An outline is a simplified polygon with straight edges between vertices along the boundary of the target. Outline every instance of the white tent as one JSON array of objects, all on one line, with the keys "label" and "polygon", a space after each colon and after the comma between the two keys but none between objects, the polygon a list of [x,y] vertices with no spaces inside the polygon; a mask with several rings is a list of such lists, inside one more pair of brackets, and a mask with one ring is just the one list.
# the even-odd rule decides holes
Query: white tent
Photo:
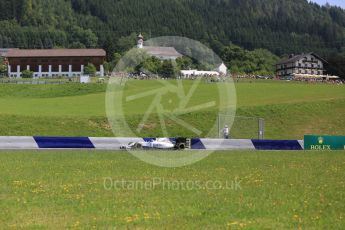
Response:
[{"label": "white tent", "polygon": [[228,70],[225,64],[223,62],[218,68],[218,72],[223,75],[227,75],[227,72]]},{"label": "white tent", "polygon": [[327,80],[328,79],[339,79],[341,77],[335,76],[325,76]]}]

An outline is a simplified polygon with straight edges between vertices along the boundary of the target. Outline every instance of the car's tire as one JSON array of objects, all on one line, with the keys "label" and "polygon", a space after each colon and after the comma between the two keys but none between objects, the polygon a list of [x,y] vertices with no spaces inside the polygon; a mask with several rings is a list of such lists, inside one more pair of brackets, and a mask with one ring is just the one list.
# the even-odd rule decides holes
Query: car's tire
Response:
[{"label": "car's tire", "polygon": [[184,143],[179,143],[178,146],[178,150],[184,150],[186,147]]},{"label": "car's tire", "polygon": [[136,143],[135,145],[135,149],[142,149],[143,148],[141,144],[140,143]]}]

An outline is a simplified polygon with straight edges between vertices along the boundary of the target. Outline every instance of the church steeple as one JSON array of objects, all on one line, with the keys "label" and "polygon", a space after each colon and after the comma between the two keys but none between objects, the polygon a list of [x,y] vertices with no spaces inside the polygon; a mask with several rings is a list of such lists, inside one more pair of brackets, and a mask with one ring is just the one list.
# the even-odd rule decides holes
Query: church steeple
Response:
[{"label": "church steeple", "polygon": [[141,33],[138,35],[137,48],[141,48],[139,49],[143,48],[144,40],[144,38]]}]

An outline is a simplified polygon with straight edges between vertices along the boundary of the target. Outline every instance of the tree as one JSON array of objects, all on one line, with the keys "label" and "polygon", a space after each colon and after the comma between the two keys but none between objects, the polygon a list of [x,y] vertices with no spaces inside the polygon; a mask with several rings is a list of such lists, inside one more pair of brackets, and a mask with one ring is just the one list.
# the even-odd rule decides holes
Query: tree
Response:
[{"label": "tree", "polygon": [[176,71],[171,61],[169,60],[164,60],[160,69],[159,73],[162,77],[171,78],[175,77],[175,75]]},{"label": "tree", "polygon": [[335,75],[340,77],[343,79],[345,79],[345,52],[329,57],[327,61],[328,61],[325,65],[326,73],[331,75]]},{"label": "tree", "polygon": [[257,49],[252,51],[248,51],[236,45],[231,44],[224,48],[221,55],[222,59],[225,63],[232,73],[239,74],[243,74],[243,73],[247,74],[270,75],[274,75],[274,70],[275,72],[274,66],[280,58],[273,54],[269,51],[264,49]]},{"label": "tree", "polygon": [[137,40],[137,36],[139,36],[135,33],[132,33],[128,36],[124,36],[119,38],[117,42],[117,47],[120,52],[125,52],[132,48],[136,45]]},{"label": "tree", "polygon": [[85,66],[84,70],[84,74],[90,75],[91,76],[95,76],[96,72],[97,72],[96,67],[91,63],[90,63],[86,66]]},{"label": "tree", "polygon": [[0,76],[3,75],[7,74],[7,69],[8,71],[7,66],[4,59],[0,57]]},{"label": "tree", "polygon": [[[340,47],[345,45],[345,13],[343,9],[331,6],[323,7],[305,0],[215,0],[162,0],[158,1],[152,0],[137,1],[125,0],[104,0],[100,1],[82,0],[0,0],[0,47],[34,48],[67,47],[82,44],[86,47],[101,47],[107,50],[107,62],[113,61],[111,57],[115,51],[122,54],[136,44],[137,36],[140,31],[147,34],[146,38],[168,35],[183,36],[198,40],[212,48],[219,56],[225,46],[231,42],[247,50],[266,49],[277,55],[288,53],[316,52],[324,56],[339,52]],[[195,57],[195,49],[186,48],[184,54]]]},{"label": "tree", "polygon": [[161,68],[162,64],[162,61],[157,58],[153,56],[148,58],[143,62],[142,67],[143,69],[147,71],[152,73],[157,74]]},{"label": "tree", "polygon": [[26,25],[30,25],[30,23],[33,23],[29,20],[32,18],[33,12],[33,7],[32,0],[26,0],[25,2],[24,0],[23,9],[23,15],[21,19],[23,24]]},{"label": "tree", "polygon": [[177,66],[179,70],[185,70],[192,69],[193,67],[193,60],[190,58],[186,56],[181,57],[176,59]]},{"label": "tree", "polygon": [[83,44],[85,47],[90,48],[97,47],[97,45],[98,37],[94,34],[92,30],[88,29],[86,30],[78,26],[74,26],[69,29],[70,34],[70,43],[74,44],[79,43]]},{"label": "tree", "polygon": [[117,64],[122,57],[122,55],[121,54],[116,52],[116,53],[113,54],[113,61],[115,65]]},{"label": "tree", "polygon": [[22,78],[33,78],[33,71],[28,70],[24,70],[23,72],[22,70]]},{"label": "tree", "polygon": [[84,44],[78,41],[76,41],[72,43],[69,45],[69,48],[79,49],[80,48],[86,48]]}]

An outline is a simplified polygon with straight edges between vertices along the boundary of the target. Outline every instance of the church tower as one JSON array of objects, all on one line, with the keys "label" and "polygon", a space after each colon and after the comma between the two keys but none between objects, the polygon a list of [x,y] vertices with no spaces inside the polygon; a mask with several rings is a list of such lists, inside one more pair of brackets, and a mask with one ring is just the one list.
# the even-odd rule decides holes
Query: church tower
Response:
[{"label": "church tower", "polygon": [[138,37],[137,48],[142,49],[143,47],[144,42],[144,38],[141,33],[138,35]]}]

